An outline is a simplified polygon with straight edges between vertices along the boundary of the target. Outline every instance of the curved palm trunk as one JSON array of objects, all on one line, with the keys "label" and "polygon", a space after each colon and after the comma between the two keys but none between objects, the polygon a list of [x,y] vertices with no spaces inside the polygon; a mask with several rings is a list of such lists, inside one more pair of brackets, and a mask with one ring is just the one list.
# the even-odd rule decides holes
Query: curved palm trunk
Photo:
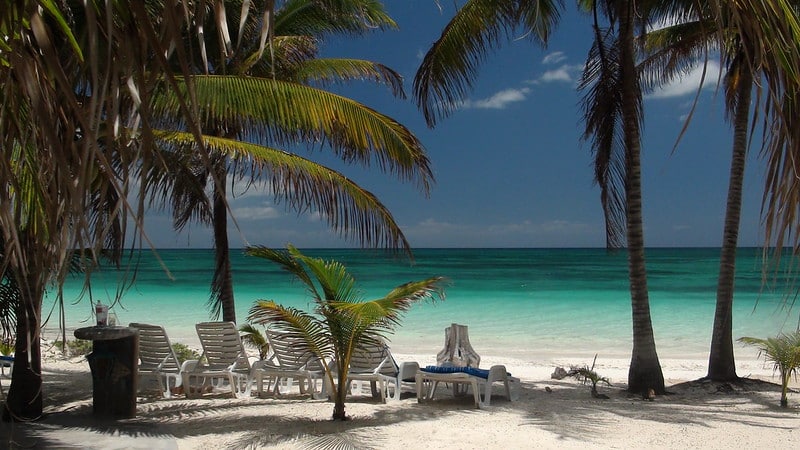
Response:
[{"label": "curved palm trunk", "polygon": [[219,309],[214,306],[213,311],[222,311],[222,320],[236,323],[236,318],[229,244],[227,230],[226,173],[225,157],[215,164],[216,180],[214,187],[213,216],[213,230],[215,247],[215,271],[212,286],[212,296],[211,301],[212,305],[219,305]]},{"label": "curved palm trunk", "polygon": [[347,379],[348,371],[346,367],[341,367],[337,364],[337,374],[338,378],[336,386],[336,390],[334,400],[334,408],[332,418],[334,420],[339,420],[343,421],[348,419],[345,412],[345,406],[347,391]]},{"label": "curved palm trunk", "polygon": [[43,411],[41,365],[41,347],[38,320],[40,316],[42,300],[44,293],[43,287],[39,286],[38,274],[31,274],[27,283],[20,283],[20,301],[17,307],[16,315],[17,319],[14,368],[11,383],[3,412],[3,421],[26,421],[35,420],[41,417]]},{"label": "curved palm trunk", "polygon": [[735,279],[735,267],[741,211],[742,193],[748,134],[748,125],[753,76],[746,63],[741,69],[741,77],[736,88],[736,105],[734,120],[734,134],[732,155],[722,248],[721,252],[715,312],[707,378],[716,381],[732,381],[739,378],[736,373],[732,332],[732,314]]},{"label": "curved palm trunk", "polygon": [[651,389],[658,394],[665,393],[664,378],[656,351],[650,312],[645,261],[642,209],[641,170],[640,154],[641,150],[640,124],[638,111],[639,93],[634,48],[634,37],[633,22],[635,10],[634,2],[625,1],[620,4],[620,40],[619,38],[621,64],[622,108],[626,161],[626,194],[627,208],[626,212],[629,271],[633,329],[633,348],[628,377],[628,391],[645,394]]}]

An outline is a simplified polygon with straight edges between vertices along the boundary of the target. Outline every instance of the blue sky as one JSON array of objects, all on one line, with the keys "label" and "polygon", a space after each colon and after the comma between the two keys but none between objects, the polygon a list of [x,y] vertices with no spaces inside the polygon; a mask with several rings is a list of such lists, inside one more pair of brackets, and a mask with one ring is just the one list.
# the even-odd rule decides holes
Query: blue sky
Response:
[{"label": "blue sky", "polygon": [[[601,247],[606,244],[598,189],[593,183],[591,147],[580,140],[582,128],[577,81],[591,41],[590,19],[576,12],[570,2],[546,50],[526,40],[522,33],[486,59],[469,100],[457,111],[430,130],[411,98],[413,77],[423,56],[454,13],[453,2],[441,2],[441,11],[435,0],[385,1],[400,30],[373,33],[363,38],[336,38],[323,45],[323,56],[370,59],[388,65],[404,76],[407,100],[395,99],[385,87],[359,81],[334,89],[397,119],[419,136],[432,160],[436,183],[427,199],[416,189],[376,170],[342,165],[322,149],[309,154],[311,158],[341,171],[380,198],[388,206],[413,247]],[[703,90],[691,125],[673,153],[676,140],[697,91],[698,73],[646,97],[642,155],[645,235],[647,246],[720,246],[730,162],[731,127],[725,121],[722,96],[711,85]],[[240,247],[248,244],[281,247],[290,242],[299,247],[345,247],[357,245],[331,232],[315,213],[299,215],[274,202],[267,193],[251,190],[230,200],[239,228],[231,227],[231,246]],[[746,171],[740,245],[747,246],[762,244],[759,210],[763,184],[763,168],[756,148],[751,153]],[[171,232],[169,217],[153,212],[147,219],[147,234],[158,248],[212,247],[209,231],[196,225],[179,235]],[[710,63],[708,76],[714,85],[718,71],[716,61]]]}]

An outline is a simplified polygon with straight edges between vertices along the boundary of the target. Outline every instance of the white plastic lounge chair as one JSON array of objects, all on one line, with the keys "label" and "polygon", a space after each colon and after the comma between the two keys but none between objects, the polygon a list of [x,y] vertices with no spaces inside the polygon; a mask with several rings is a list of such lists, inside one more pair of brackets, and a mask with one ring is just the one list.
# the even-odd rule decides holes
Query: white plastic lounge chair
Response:
[{"label": "white plastic lounge chair", "polygon": [[8,356],[2,355],[0,358],[0,379],[11,379],[13,370],[14,360],[14,356]]},{"label": "white plastic lounge chair", "polygon": [[[0,358],[0,380],[5,379],[11,380],[12,376],[14,361],[14,357],[2,355]],[[1,382],[0,385],[0,399],[5,399],[5,393],[3,389]]]},{"label": "white plastic lounge chair", "polygon": [[415,377],[420,365],[415,362],[405,362],[398,365],[391,353],[389,348],[384,341],[380,340],[366,345],[362,348],[355,351],[351,359],[348,377],[348,383],[355,381],[363,381],[370,382],[371,390],[374,397],[380,395],[381,401],[385,403],[388,398],[399,401],[403,384],[415,382]]},{"label": "white plastic lounge chair", "polygon": [[[257,396],[261,396],[264,391],[264,381],[267,380],[267,391],[271,391],[276,395],[281,395],[280,386],[290,384],[292,380],[298,380],[300,393],[305,394],[307,390],[314,399],[327,398],[326,379],[324,369],[318,358],[305,348],[300,340],[286,333],[275,330],[268,326],[266,332],[271,354],[269,358],[253,372],[253,377],[257,390]],[[317,382],[321,382],[321,388],[317,389]]]},{"label": "white plastic lounge chair", "polygon": [[416,382],[418,403],[433,400],[439,382],[462,384],[470,388],[473,392],[475,407],[480,408],[490,406],[493,384],[499,382],[503,383],[506,397],[511,401],[517,400],[519,393],[519,379],[511,376],[503,365],[494,365],[489,370],[470,367],[452,367],[430,366],[418,371],[416,375]]},{"label": "white plastic lounge chair", "polygon": [[139,334],[139,360],[138,373],[140,377],[154,377],[158,382],[161,393],[165,398],[171,398],[173,388],[177,390],[182,384],[182,378],[180,372],[180,364],[163,327],[155,325],[139,323],[130,323],[129,326],[138,330]]},{"label": "white plastic lounge chair", "polygon": [[[237,397],[241,395],[249,396],[251,366],[236,325],[232,322],[205,322],[196,324],[196,330],[204,352],[199,360],[192,360],[184,362],[181,371],[186,398],[195,397],[216,388],[224,390],[226,383],[233,397]],[[193,380],[202,382],[192,384]]]},{"label": "white plastic lounge chair", "polygon": [[472,347],[469,341],[468,330],[467,326],[453,323],[445,329],[445,346],[437,355],[437,366],[474,367],[479,367],[480,361],[480,357]]}]

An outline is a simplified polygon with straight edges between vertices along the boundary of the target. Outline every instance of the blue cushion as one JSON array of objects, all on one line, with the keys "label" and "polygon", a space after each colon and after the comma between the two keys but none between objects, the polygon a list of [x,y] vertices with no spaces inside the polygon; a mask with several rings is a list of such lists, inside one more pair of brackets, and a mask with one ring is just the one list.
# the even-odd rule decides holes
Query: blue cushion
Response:
[{"label": "blue cushion", "polygon": [[440,366],[426,366],[422,371],[433,373],[464,373],[486,379],[488,380],[489,370],[470,367]]}]

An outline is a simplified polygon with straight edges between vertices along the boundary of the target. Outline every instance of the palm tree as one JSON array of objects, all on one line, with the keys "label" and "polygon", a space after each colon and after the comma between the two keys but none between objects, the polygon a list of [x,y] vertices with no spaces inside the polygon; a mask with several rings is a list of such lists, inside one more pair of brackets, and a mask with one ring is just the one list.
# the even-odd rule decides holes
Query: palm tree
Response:
[{"label": "palm tree", "polygon": [[[397,95],[403,96],[401,76],[382,65],[367,61],[344,59],[316,59],[318,39],[332,33],[363,34],[376,28],[396,27],[379,2],[356,0],[337,2],[314,0],[289,0],[272,13],[270,54],[265,53],[259,35],[258,18],[239,24],[237,15],[231,15],[223,27],[242,30],[233,50],[214,45],[218,40],[210,40],[194,63],[204,74],[193,75],[205,120],[206,142],[215,153],[211,158],[213,170],[191,169],[191,173],[167,170],[160,199],[171,197],[176,228],[181,229],[192,220],[212,225],[216,263],[209,302],[213,316],[228,321],[236,321],[228,238],[228,209],[226,189],[229,171],[249,175],[249,183],[270,179],[273,194],[298,212],[313,208],[322,211],[330,226],[346,235],[355,236],[364,245],[382,245],[411,251],[399,228],[385,208],[374,196],[337,172],[265,144],[293,145],[299,142],[327,142],[343,160],[370,165],[374,160],[381,169],[395,172],[401,179],[416,180],[425,194],[433,178],[424,149],[413,134],[392,119],[355,102],[298,84],[365,78],[388,84]],[[221,27],[215,19],[205,24],[210,37]],[[162,142],[176,148],[175,134],[161,134]],[[208,64],[206,53],[224,55],[224,59]],[[198,184],[211,186],[211,200]],[[165,118],[170,118],[177,111],[164,107]]]},{"label": "palm tree", "polygon": [[[246,254],[263,258],[278,264],[305,285],[316,305],[314,314],[291,307],[285,307],[271,300],[258,300],[250,310],[249,321],[264,324],[268,323],[307,345],[307,350],[322,359],[330,387],[335,385],[333,420],[346,420],[345,405],[348,384],[347,380],[350,360],[356,349],[389,333],[399,324],[402,314],[417,302],[438,297],[444,299],[444,278],[432,277],[424,280],[408,282],[395,288],[382,298],[366,301],[362,299],[354,278],[340,262],[305,256],[290,244],[285,252],[261,247],[249,247]],[[338,384],[334,383],[334,369]]]},{"label": "palm tree", "polygon": [[[633,346],[628,378],[628,391],[647,394],[651,389],[657,394],[665,393],[664,379],[656,349],[650,312],[644,247],[641,180],[641,123],[643,119],[641,90],[636,63],[636,53],[634,45],[635,30],[648,16],[648,11],[636,2],[619,0],[581,2],[594,16],[594,40],[579,88],[587,91],[582,101],[586,120],[584,139],[591,140],[595,156],[595,179],[601,189],[601,200],[606,218],[607,244],[610,248],[627,245],[633,326]],[[600,14],[605,16],[608,23],[607,27],[600,27]]]},{"label": "palm tree", "polygon": [[[636,15],[642,11],[636,10],[634,2],[622,1],[593,2],[579,2],[595,14],[595,42],[582,83],[584,88],[592,88],[584,101],[587,120],[585,138],[593,138],[595,153],[596,179],[601,188],[602,202],[606,216],[609,248],[627,244],[633,318],[633,348],[629,379],[629,390],[639,392],[655,389],[656,393],[664,393],[664,381],[656,351],[650,315],[645,262],[641,202],[640,131],[641,101],[633,42]],[[558,3],[549,1],[520,2],[516,1],[487,1],[473,0],[466,3],[449,23],[426,55],[415,78],[415,95],[429,125],[434,125],[437,119],[451,113],[463,99],[475,76],[478,64],[490,49],[498,45],[502,33],[521,25],[530,37],[544,44],[559,15]],[[609,30],[602,30],[598,23],[599,10],[604,11],[610,22]]]},{"label": "palm tree", "polygon": [[750,337],[742,337],[738,339],[739,342],[759,348],[759,356],[763,355],[766,362],[772,362],[774,370],[780,372],[782,385],[780,404],[784,408],[788,407],[788,401],[787,397],[788,385],[792,375],[796,375],[799,367],[800,369],[800,332],[797,331],[789,334],[782,334],[774,338],[769,338],[765,339]]},{"label": "palm tree", "polygon": [[[9,275],[20,291],[16,313],[15,366],[3,413],[4,420],[31,420],[42,416],[41,348],[39,335],[42,300],[46,289],[63,281],[68,271],[73,249],[80,249],[81,259],[93,265],[103,248],[111,258],[119,259],[126,217],[132,217],[135,225],[141,223],[142,211],[126,203],[126,194],[133,184],[130,167],[153,155],[148,145],[136,145],[118,124],[150,120],[146,99],[154,84],[141,69],[147,64],[156,71],[164,67],[161,60],[149,61],[150,55],[163,55],[175,37],[173,29],[154,30],[154,16],[179,24],[184,17],[172,8],[153,9],[141,2],[55,2],[51,0],[8,1],[0,13],[0,77],[4,80],[0,88],[0,190],[5,202],[0,211],[0,230],[3,242],[2,263],[4,277]],[[193,123],[186,101],[182,101],[186,119]],[[146,144],[148,131],[142,132]],[[131,32],[140,38],[131,40]]]},{"label": "palm tree", "polygon": [[645,44],[645,50],[649,55],[641,64],[644,73],[653,85],[671,81],[708,55],[708,49],[721,48],[726,71],[723,81],[727,110],[733,123],[733,136],[732,155],[716,299],[716,304],[707,378],[716,381],[734,381],[738,379],[735,368],[732,329],[736,257],[742,198],[742,190],[746,157],[749,141],[749,125],[751,106],[751,95],[755,84],[752,68],[761,66],[758,62],[748,63],[748,55],[754,55],[753,51],[748,49],[750,38],[731,27],[719,31],[708,4],[702,5],[692,2],[684,7],[685,16],[680,18],[680,23],[648,33]]}]

